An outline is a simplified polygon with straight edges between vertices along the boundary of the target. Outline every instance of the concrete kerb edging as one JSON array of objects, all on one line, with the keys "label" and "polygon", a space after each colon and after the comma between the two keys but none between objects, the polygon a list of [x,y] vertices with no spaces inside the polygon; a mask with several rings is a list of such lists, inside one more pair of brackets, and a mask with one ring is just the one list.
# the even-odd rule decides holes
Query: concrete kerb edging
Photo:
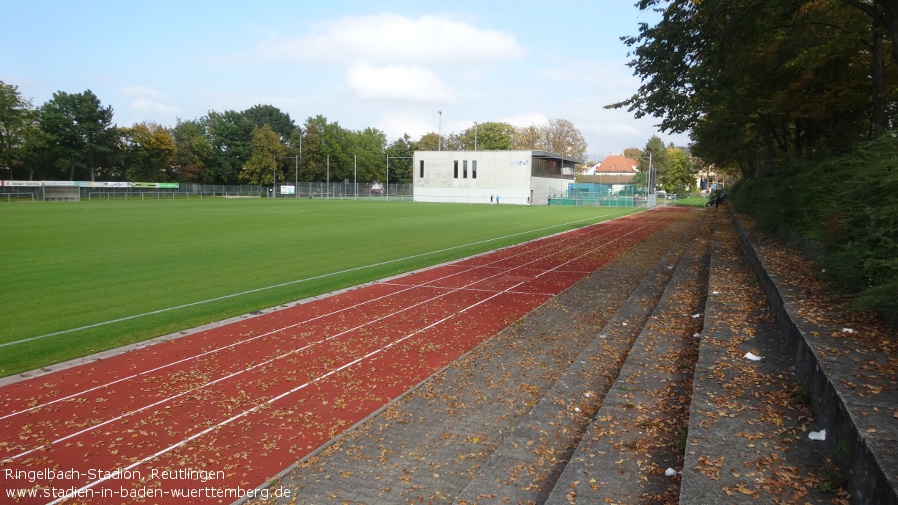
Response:
[{"label": "concrete kerb edging", "polygon": [[858,427],[840,392],[821,365],[822,361],[809,341],[808,337],[796,323],[795,310],[785,299],[775,277],[769,274],[754,245],[733,211],[729,210],[731,219],[752,267],[769,301],[770,307],[795,359],[797,379],[810,389],[812,405],[820,423],[827,431],[827,444],[836,456],[835,461],[849,468],[850,474],[848,487],[852,503],[863,504],[889,504],[898,505],[898,490],[889,480],[866,435]]}]

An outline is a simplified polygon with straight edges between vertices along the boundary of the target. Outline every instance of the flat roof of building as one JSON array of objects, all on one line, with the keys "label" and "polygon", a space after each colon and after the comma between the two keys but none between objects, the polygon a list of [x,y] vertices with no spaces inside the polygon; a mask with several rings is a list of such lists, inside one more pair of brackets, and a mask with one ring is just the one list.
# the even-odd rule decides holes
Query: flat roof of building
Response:
[{"label": "flat roof of building", "polygon": [[560,160],[564,162],[579,164],[585,164],[586,160],[551,152],[538,150],[530,150],[522,149],[520,150],[480,150],[476,151],[468,150],[445,150],[441,151],[427,150],[421,150],[415,152],[449,153],[464,153],[487,152],[530,152],[533,158],[553,159]]}]

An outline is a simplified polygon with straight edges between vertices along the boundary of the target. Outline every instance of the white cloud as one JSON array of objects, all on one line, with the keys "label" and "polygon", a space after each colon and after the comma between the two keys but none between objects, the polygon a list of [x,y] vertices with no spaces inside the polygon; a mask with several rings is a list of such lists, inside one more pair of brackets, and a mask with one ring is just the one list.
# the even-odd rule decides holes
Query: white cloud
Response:
[{"label": "white cloud", "polygon": [[181,111],[179,107],[163,104],[147,98],[139,98],[130,104],[131,109],[143,112],[149,112],[176,115],[180,114]]},{"label": "white cloud", "polygon": [[122,93],[126,95],[133,96],[146,97],[161,98],[165,96],[163,93],[153,88],[148,87],[144,86],[127,86],[122,89]]},{"label": "white cloud", "polygon": [[257,56],[272,60],[346,62],[363,60],[380,64],[428,65],[437,64],[478,64],[522,58],[525,52],[514,35],[496,30],[483,29],[444,17],[427,15],[414,19],[394,14],[380,14],[367,16],[348,16],[339,20],[319,23],[309,35],[296,39],[274,37],[257,45],[254,50]]},{"label": "white cloud", "polygon": [[446,102],[452,101],[452,90],[438,77],[433,72],[426,68],[418,66],[396,66],[376,67],[367,63],[357,63],[350,68],[347,74],[346,79],[348,86],[360,99],[378,99],[382,98],[398,100]]}]

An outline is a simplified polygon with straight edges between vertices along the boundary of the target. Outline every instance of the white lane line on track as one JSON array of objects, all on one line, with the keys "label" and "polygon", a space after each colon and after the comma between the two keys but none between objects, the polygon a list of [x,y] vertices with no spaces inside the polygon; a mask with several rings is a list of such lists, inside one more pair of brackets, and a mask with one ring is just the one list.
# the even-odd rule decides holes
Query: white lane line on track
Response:
[{"label": "white lane line on track", "polygon": [[[278,360],[303,351],[369,325],[389,318],[453,293],[468,290],[467,287],[493,277],[497,277],[521,266],[510,269],[503,269],[497,273],[450,290],[435,296],[348,329],[282,354],[193,388],[142,407],[119,415],[29,450],[4,458],[3,465],[35,452],[95,430],[101,427],[131,416],[213,385],[233,378],[237,376],[268,365]],[[513,286],[499,292],[482,290],[479,291],[495,293],[470,307],[475,306],[502,293],[509,292],[530,280],[517,283]],[[534,277],[538,277],[558,269],[579,258],[573,258],[548,270],[542,271]],[[642,228],[638,227],[615,239],[591,250],[591,252],[599,248],[612,243]],[[273,330],[254,338],[258,338],[280,332],[296,325],[291,325],[284,328]],[[567,249],[562,249],[552,254],[562,254]],[[541,261],[545,257],[541,257],[530,262]],[[459,314],[466,311],[469,307],[454,314]],[[575,247],[580,242],[567,248]],[[391,344],[384,348],[389,348]]]},{"label": "white lane line on track", "polygon": [[[147,370],[78,392],[38,405],[33,406],[0,416],[1,420],[25,413],[35,411],[44,407],[95,391],[107,388],[115,384],[123,382],[145,375],[182,363],[201,358],[208,355],[234,347],[252,342],[258,339],[326,317],[356,308],[361,305],[372,303],[391,297],[421,286],[415,285],[407,285],[405,289],[379,297],[348,307],[324,314],[289,325],[246,339],[213,349]],[[423,286],[432,287],[428,284],[478,269],[495,269],[503,273],[513,270],[508,268],[490,266],[496,263],[507,261],[512,258],[550,247],[557,247],[558,244],[546,243],[540,247],[526,250],[508,257],[499,258],[483,265],[476,265],[465,269],[427,282]],[[500,274],[495,274],[480,280],[488,279]],[[573,236],[569,239],[583,238],[578,236]],[[391,285],[389,281],[384,283],[384,285]],[[537,261],[532,260],[522,265]],[[552,254],[561,253],[557,251]]]},{"label": "white lane line on track", "polygon": [[[186,438],[138,461],[120,470],[122,472],[127,472],[139,466],[205,435],[253,413],[275,402],[361,362],[395,346],[411,338],[416,335],[432,328],[492,299],[504,294],[526,282],[524,281],[504,290],[497,292],[466,307],[424,327],[418,329],[384,346],[374,350],[365,355],[345,364],[307,382],[220,422]],[[87,484],[76,490],[70,491],[71,495],[65,496],[51,502],[47,505],[55,505],[62,502],[71,497],[81,495],[87,490],[113,478],[114,472],[107,472],[107,476]],[[601,245],[580,256],[581,257],[618,240],[646,226],[641,226],[609,242]],[[541,273],[537,276],[550,272],[579,258],[574,258]]]},{"label": "white lane line on track", "polygon": [[272,285],[175,306],[123,317],[70,329],[62,330],[9,342],[0,343],[0,348],[50,337],[66,334],[154,315],[247,295],[287,286],[298,284],[342,274],[363,270],[458,249],[487,243],[527,234],[580,223],[597,219],[593,217],[573,221],[483,240],[437,250],[352,268]]}]

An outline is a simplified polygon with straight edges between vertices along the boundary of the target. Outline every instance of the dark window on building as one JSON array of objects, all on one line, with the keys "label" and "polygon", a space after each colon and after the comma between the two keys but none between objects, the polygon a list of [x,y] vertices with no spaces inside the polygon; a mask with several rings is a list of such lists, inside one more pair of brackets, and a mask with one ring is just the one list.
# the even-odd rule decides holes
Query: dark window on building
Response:
[{"label": "dark window on building", "polygon": [[463,162],[463,178],[467,178],[468,176],[468,162],[469,161],[465,160]]},{"label": "dark window on building", "polygon": [[458,162],[456,159],[453,163],[454,169],[454,178],[456,178],[456,180],[459,176],[459,169]]},{"label": "dark window on building", "polygon": [[533,158],[532,161],[531,176],[538,177],[559,177],[561,174],[561,169],[560,160],[555,159]]},{"label": "dark window on building", "polygon": [[424,160],[420,160],[419,162],[420,166],[420,172],[419,177],[422,178],[424,177]]},{"label": "dark window on building", "polygon": [[472,178],[477,178],[477,162],[476,160],[472,160]]}]

